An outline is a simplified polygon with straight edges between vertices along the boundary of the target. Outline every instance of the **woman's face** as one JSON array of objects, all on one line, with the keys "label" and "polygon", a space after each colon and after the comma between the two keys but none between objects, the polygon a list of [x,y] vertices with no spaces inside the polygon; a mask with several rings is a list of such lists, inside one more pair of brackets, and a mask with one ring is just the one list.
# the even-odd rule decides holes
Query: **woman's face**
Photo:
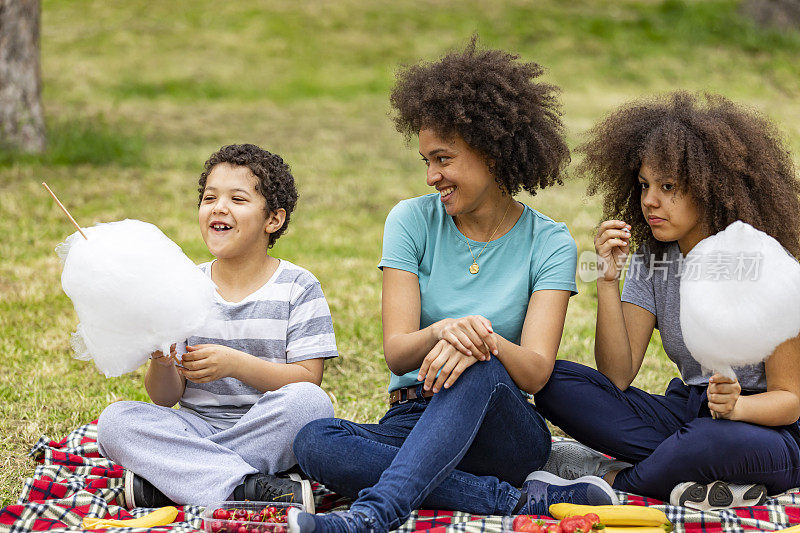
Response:
[{"label": "woman's face", "polygon": [[491,202],[497,202],[502,196],[502,192],[483,157],[466,143],[459,135],[455,134],[452,139],[447,140],[440,137],[431,129],[422,129],[419,133],[419,152],[427,167],[427,184],[436,188],[447,213],[452,216],[471,213],[480,207]]},{"label": "woman's face", "polygon": [[700,213],[693,198],[686,194],[682,194],[678,189],[677,181],[673,178],[661,176],[650,166],[646,162],[641,165],[638,178],[641,188],[641,206],[643,214],[652,231],[653,235],[658,241],[667,242],[677,241],[682,253],[686,254],[696,244],[708,235],[700,219]]}]

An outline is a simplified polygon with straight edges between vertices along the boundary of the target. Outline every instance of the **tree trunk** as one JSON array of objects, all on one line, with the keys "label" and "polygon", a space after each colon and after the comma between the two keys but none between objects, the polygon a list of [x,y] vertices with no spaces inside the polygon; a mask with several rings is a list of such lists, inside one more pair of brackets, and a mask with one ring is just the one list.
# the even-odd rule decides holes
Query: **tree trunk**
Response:
[{"label": "tree trunk", "polygon": [[772,28],[776,28],[780,30],[800,29],[800,0],[743,0],[740,6],[741,12],[746,16],[754,20],[759,26]]},{"label": "tree trunk", "polygon": [[0,147],[27,152],[42,152],[45,147],[45,132],[41,99],[41,83],[39,57],[40,11],[40,0],[0,0]]}]

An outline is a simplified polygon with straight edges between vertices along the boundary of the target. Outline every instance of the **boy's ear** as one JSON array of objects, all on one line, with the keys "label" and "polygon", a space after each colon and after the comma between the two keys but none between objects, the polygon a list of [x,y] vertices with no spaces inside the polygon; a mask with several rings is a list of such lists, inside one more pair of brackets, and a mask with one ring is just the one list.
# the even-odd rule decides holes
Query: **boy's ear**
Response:
[{"label": "boy's ear", "polygon": [[286,213],[285,209],[281,208],[274,211],[270,212],[265,223],[265,231],[267,234],[271,234],[279,230],[283,225],[285,221],[286,217]]}]

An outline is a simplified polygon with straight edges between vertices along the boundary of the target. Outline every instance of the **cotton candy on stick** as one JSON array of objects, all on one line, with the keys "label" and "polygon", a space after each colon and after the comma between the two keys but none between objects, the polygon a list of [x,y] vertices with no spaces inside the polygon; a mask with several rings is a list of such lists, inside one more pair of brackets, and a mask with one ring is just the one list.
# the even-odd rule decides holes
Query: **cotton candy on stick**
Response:
[{"label": "cotton candy on stick", "polygon": [[724,230],[701,241],[686,256],[680,284],[680,323],[686,347],[706,371],[716,372],[730,378],[736,378],[733,368],[762,362],[783,342],[800,334],[800,265],[775,239],[743,222],[737,220]]},{"label": "cotton candy on stick", "polygon": [[63,261],[62,285],[65,292],[71,299],[80,321],[71,341],[78,359],[93,359],[96,365],[107,377],[118,376],[136,369],[145,362],[153,351],[159,350],[168,355],[173,342],[179,344],[197,331],[207,319],[213,308],[215,286],[176,245],[154,225],[136,220],[125,220],[84,228],[85,239],[76,231],[55,249]]}]

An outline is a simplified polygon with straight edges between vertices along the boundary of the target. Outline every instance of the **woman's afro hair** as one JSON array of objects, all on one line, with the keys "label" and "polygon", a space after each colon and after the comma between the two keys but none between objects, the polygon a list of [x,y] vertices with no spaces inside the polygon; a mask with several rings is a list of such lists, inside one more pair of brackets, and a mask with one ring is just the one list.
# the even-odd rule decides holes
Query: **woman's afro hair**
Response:
[{"label": "woman's afro hair", "polygon": [[298,195],[290,168],[279,155],[270,152],[252,144],[234,144],[222,147],[205,162],[204,169],[198,181],[199,206],[202,200],[208,176],[216,165],[226,163],[237,166],[247,167],[257,178],[256,189],[266,200],[266,210],[268,214],[284,208],[286,214],[283,226],[269,236],[268,248],[272,247],[279,237],[287,230],[290,220],[290,216],[296,205]]},{"label": "woman's afro hair", "polygon": [[469,146],[481,153],[499,185],[506,192],[514,194],[523,189],[534,195],[538,189],[561,183],[570,157],[564,138],[560,104],[557,94],[559,90],[556,86],[533,81],[543,73],[543,68],[535,63],[523,63],[516,61],[519,57],[500,50],[477,50],[477,37],[473,37],[464,51],[451,53],[432,63],[422,63],[402,68],[396,75],[396,83],[389,97],[395,113],[393,118],[397,129],[409,140],[423,128],[429,128],[445,139],[458,134]]},{"label": "woman's afro hair", "polygon": [[603,193],[603,219],[624,219],[631,227],[632,244],[646,244],[653,250],[663,250],[664,244],[655,240],[642,212],[640,203],[641,193],[638,176],[643,161],[659,175],[677,180],[676,194],[688,194],[696,203],[701,219],[713,235],[738,219],[773,237],[795,257],[800,257],[800,190],[792,160],[781,135],[773,124],[758,113],[718,95],[676,92],[629,103],[614,111],[590,130],[587,141],[576,149],[586,156],[578,168],[578,174],[589,178],[589,194]]}]

